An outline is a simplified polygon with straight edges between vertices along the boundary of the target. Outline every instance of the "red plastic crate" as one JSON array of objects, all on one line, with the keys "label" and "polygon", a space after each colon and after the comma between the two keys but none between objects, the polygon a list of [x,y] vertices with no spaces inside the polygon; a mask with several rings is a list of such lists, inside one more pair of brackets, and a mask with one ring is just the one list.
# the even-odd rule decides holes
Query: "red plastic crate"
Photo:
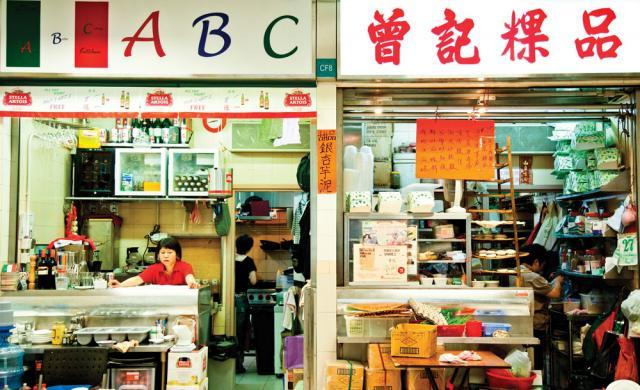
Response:
[{"label": "red plastic crate", "polygon": [[535,373],[531,373],[530,377],[526,378],[514,377],[510,371],[506,369],[490,369],[486,371],[486,375],[489,385],[493,389],[504,389],[527,390],[532,388],[532,384],[537,375]]},{"label": "red plastic crate", "polygon": [[442,337],[463,337],[465,329],[465,325],[437,325],[437,336]]}]

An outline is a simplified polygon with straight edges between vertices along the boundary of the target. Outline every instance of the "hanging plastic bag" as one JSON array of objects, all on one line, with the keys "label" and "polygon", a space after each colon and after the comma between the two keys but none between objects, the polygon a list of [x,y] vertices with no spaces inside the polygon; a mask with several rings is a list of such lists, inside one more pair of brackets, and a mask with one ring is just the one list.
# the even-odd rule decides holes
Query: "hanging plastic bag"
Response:
[{"label": "hanging plastic bag", "polygon": [[216,231],[219,236],[224,236],[228,235],[230,230],[231,224],[231,220],[229,211],[228,206],[225,202],[218,202],[213,205],[213,211],[215,215],[214,219],[214,223]]},{"label": "hanging plastic bag", "polygon": [[530,377],[531,367],[531,362],[527,353],[516,349],[513,349],[507,356],[504,360],[511,365],[511,369],[512,374],[516,377]]},{"label": "hanging plastic bag", "polygon": [[620,350],[615,370],[615,380],[619,380],[626,379],[638,383],[638,367],[633,340],[630,339],[624,336],[619,336],[618,339]]}]

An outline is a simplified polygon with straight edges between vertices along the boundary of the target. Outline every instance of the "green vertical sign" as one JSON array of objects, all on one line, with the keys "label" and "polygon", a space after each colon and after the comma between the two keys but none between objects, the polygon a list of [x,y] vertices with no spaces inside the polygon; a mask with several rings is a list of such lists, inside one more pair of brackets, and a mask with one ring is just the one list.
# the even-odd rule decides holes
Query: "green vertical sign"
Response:
[{"label": "green vertical sign", "polygon": [[7,44],[6,51],[6,67],[40,67],[40,12],[41,6],[39,1],[19,1],[11,0],[7,2],[7,10],[6,17],[7,23],[6,40]]}]

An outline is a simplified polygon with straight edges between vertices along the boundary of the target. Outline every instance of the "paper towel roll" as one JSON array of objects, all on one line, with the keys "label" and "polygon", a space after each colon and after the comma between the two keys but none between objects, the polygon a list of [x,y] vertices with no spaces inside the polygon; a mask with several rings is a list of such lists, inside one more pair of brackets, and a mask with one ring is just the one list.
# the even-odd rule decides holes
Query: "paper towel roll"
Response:
[{"label": "paper towel roll", "polygon": [[344,147],[343,160],[343,167],[346,169],[356,169],[356,158],[358,151],[356,146],[352,145],[347,145]]}]

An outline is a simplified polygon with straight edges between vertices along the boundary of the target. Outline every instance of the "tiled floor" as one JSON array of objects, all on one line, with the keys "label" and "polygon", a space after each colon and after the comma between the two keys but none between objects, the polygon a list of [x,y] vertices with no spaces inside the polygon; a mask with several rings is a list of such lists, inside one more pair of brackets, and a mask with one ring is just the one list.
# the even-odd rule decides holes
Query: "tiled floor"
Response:
[{"label": "tiled floor", "polygon": [[235,390],[283,390],[283,384],[282,379],[277,377],[274,375],[258,375],[256,367],[255,358],[247,356],[245,359],[244,366],[247,370],[247,373],[236,375],[236,381]]}]

